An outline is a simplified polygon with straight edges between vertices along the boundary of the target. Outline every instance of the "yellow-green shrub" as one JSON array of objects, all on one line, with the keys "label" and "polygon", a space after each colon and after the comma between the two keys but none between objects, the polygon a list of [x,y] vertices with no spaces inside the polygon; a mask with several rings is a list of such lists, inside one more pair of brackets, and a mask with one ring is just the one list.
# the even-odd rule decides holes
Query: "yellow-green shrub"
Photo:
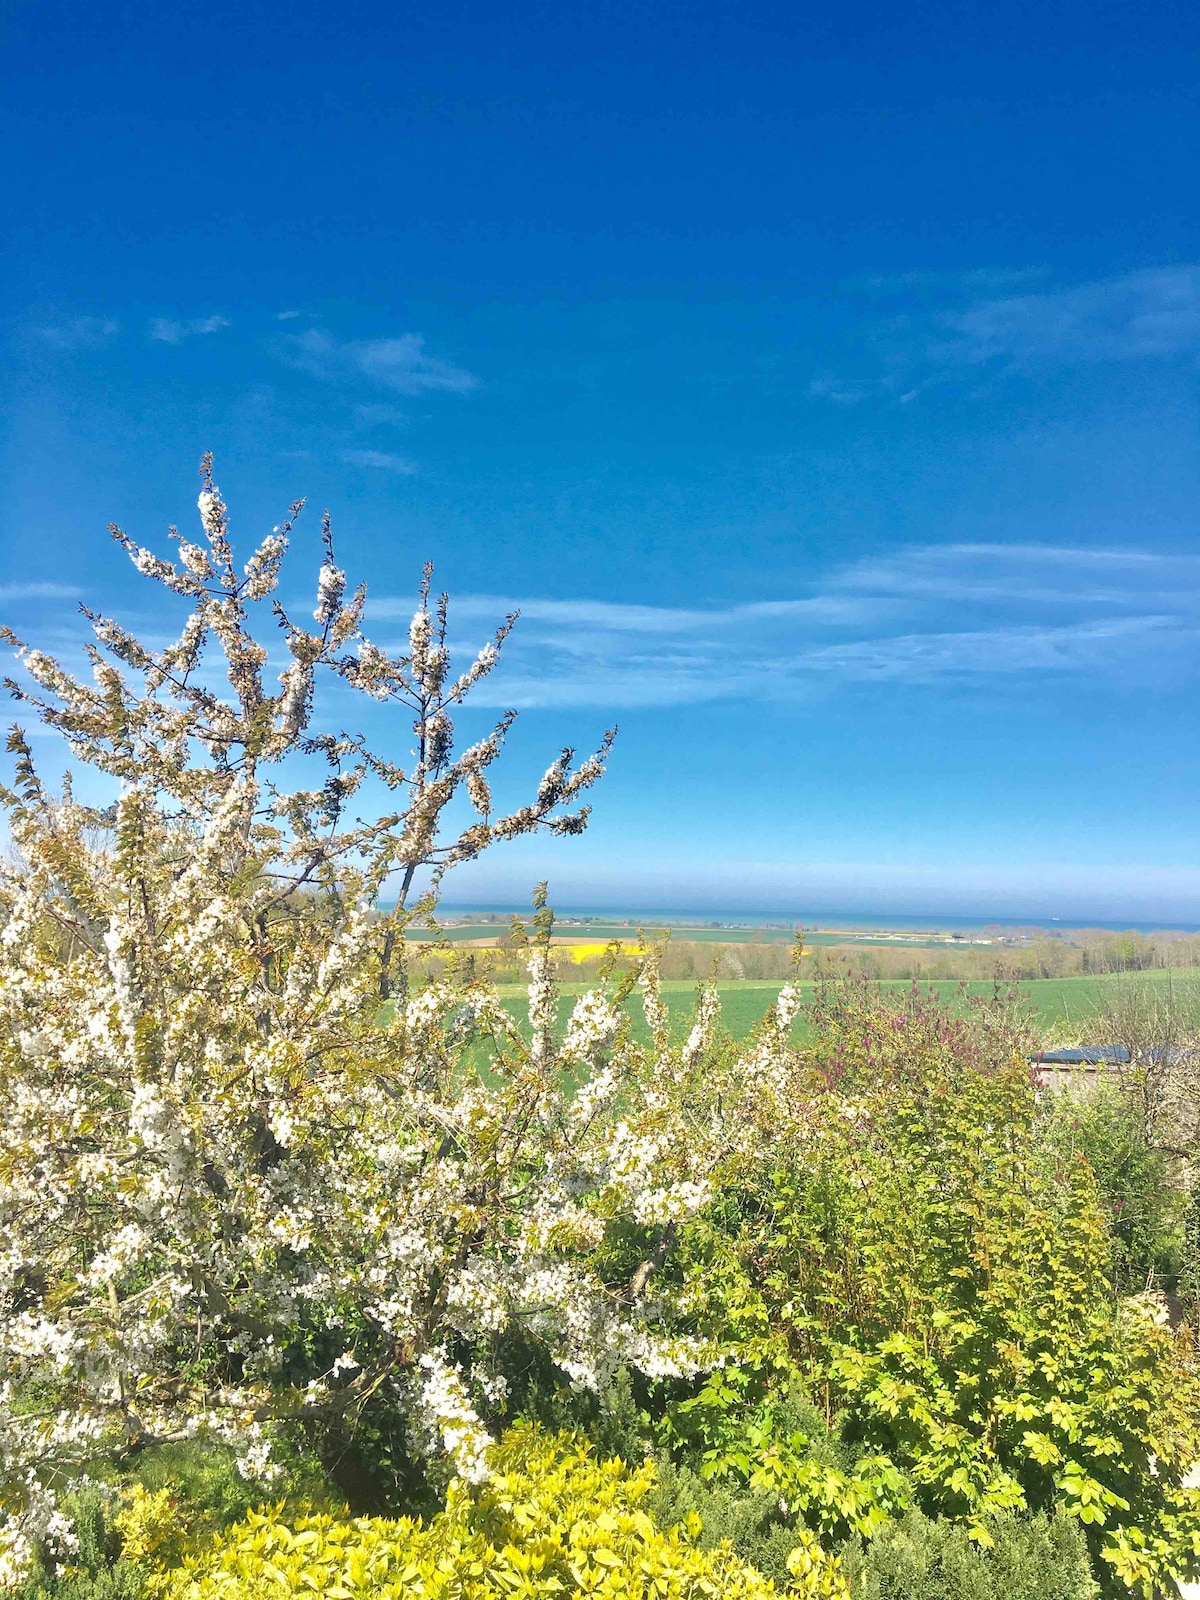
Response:
[{"label": "yellow-green shrub", "polygon": [[164,1549],[172,1548],[180,1531],[180,1520],[176,1498],[168,1488],[151,1492],[143,1484],[135,1483],[125,1493],[119,1510],[113,1519],[113,1525],[120,1537],[123,1557],[133,1560],[160,1557]]},{"label": "yellow-green shrub", "polygon": [[[286,1600],[291,1595],[331,1600],[487,1600],[514,1597],[588,1597],[595,1600],[767,1600],[777,1592],[770,1581],[738,1560],[728,1543],[706,1552],[695,1545],[701,1522],[694,1514],[671,1531],[661,1530],[641,1504],[655,1485],[650,1463],[632,1470],[619,1461],[602,1461],[568,1437],[550,1438],[529,1427],[514,1428],[493,1454],[493,1475],[480,1490],[454,1481],[445,1510],[429,1521],[312,1516],[285,1522],[281,1508],[252,1516],[162,1578],[160,1590],[166,1600]],[[794,1575],[793,1595],[808,1600],[849,1600],[837,1559],[824,1553],[812,1536],[801,1531],[789,1566]]]}]

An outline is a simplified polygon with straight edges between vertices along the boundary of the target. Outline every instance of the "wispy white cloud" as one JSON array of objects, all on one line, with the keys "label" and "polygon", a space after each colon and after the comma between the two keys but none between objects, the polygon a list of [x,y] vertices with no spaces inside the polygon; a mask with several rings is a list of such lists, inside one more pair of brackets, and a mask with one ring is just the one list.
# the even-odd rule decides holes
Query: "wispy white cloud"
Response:
[{"label": "wispy white cloud", "polygon": [[773,650],[767,641],[744,637],[734,653],[726,647],[694,652],[650,649],[629,653],[602,637],[590,641],[540,640],[514,652],[511,670],[499,672],[476,692],[476,704],[522,708],[582,705],[647,708],[719,701],[795,700],[854,686],[984,685],[1002,678],[1013,682],[1055,674],[1094,679],[1154,647],[1176,626],[1171,617],[1150,616],[1056,626],[1019,626],[941,633],[914,633],[788,650],[783,640]]},{"label": "wispy white cloud", "polygon": [[110,342],[120,331],[120,323],[113,318],[89,315],[71,318],[57,324],[36,326],[31,330],[36,338],[55,349],[70,350],[97,348]]},{"label": "wispy white cloud", "polygon": [[888,374],[881,377],[861,379],[845,379],[829,376],[823,376],[812,379],[808,386],[808,392],[814,398],[824,400],[839,406],[853,406],[872,399],[900,399],[901,383],[899,377]]},{"label": "wispy white cloud", "polygon": [[0,601],[16,601],[46,599],[78,599],[84,592],[77,586],[55,582],[16,582],[0,582]]},{"label": "wispy white cloud", "polygon": [[[647,706],[719,700],[805,697],[843,685],[1017,682],[1026,675],[1100,677],[1113,670],[1150,670],[1170,653],[1184,671],[1200,669],[1200,559],[1124,550],[965,542],[949,546],[915,546],[833,569],[809,595],[777,597],[722,607],[667,607],[601,600],[466,596],[453,602],[451,616],[466,651],[475,628],[488,629],[509,610],[523,616],[501,667],[478,696],[489,704]],[[368,625],[411,615],[411,600],[371,599]]]},{"label": "wispy white cloud", "polygon": [[478,380],[464,369],[426,352],[422,334],[410,333],[395,337],[360,340],[339,340],[323,329],[311,328],[299,334],[285,336],[282,346],[283,357],[293,366],[327,380],[364,379],[403,394],[414,395],[434,391],[462,393],[477,387]]},{"label": "wispy white cloud", "polygon": [[1015,294],[985,293],[1004,284],[949,275],[940,291],[938,274],[900,275],[889,280],[859,280],[865,289],[886,287],[898,295],[910,292],[914,302],[903,314],[868,323],[859,358],[864,370],[824,372],[810,379],[807,392],[815,399],[844,407],[875,401],[907,404],[930,388],[990,370],[1000,372],[1200,356],[1200,265],[1187,264],[1142,270],[1084,284]]},{"label": "wispy white cloud", "polygon": [[860,683],[895,681],[914,683],[957,678],[979,678],[1060,670],[1075,672],[1095,669],[1097,650],[1143,641],[1172,627],[1175,618],[1151,615],[1051,626],[1012,626],[951,632],[916,633],[823,646],[804,651],[785,663],[791,674],[827,673],[842,680]]},{"label": "wispy white cloud", "polygon": [[219,313],[205,317],[188,319],[176,319],[161,317],[151,319],[149,326],[150,337],[155,340],[175,345],[189,338],[218,332],[230,326],[230,320]]},{"label": "wispy white cloud", "polygon": [[1018,602],[1025,604],[1124,605],[1135,590],[1142,604],[1176,604],[1182,595],[1200,589],[1200,558],[1117,548],[1089,549],[1038,544],[958,543],[946,545],[906,547],[896,552],[851,563],[829,577],[833,588],[934,601]]},{"label": "wispy white cloud", "polygon": [[[518,610],[526,623],[559,625],[584,634],[591,632],[664,635],[705,634],[769,618],[805,618],[827,622],[861,619],[872,608],[869,602],[831,595],[789,600],[754,602],[729,608],[676,608],[587,600],[518,599],[489,595],[467,595],[453,598],[455,617],[472,621],[496,618]],[[412,615],[412,600],[371,599],[370,617],[384,620]]]},{"label": "wispy white cloud", "polygon": [[961,312],[948,313],[941,318],[953,337],[932,353],[975,364],[997,359],[1014,363],[1120,361],[1169,356],[1200,349],[1200,265],[1144,270],[1063,290],[986,300]]},{"label": "wispy white cloud", "polygon": [[374,402],[356,403],[352,408],[351,414],[355,422],[365,428],[396,426],[404,424],[408,421],[407,413],[393,404]]},{"label": "wispy white cloud", "polygon": [[339,459],[346,464],[381,470],[404,475],[414,475],[418,470],[416,464],[404,457],[373,449],[364,448],[342,449]]}]

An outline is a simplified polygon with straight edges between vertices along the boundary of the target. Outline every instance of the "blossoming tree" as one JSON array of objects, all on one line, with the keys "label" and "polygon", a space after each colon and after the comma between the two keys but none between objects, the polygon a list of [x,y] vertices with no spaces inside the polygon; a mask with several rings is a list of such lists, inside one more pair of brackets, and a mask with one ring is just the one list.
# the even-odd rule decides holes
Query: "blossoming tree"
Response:
[{"label": "blossoming tree", "polygon": [[[416,988],[406,984],[403,934],[417,872],[441,873],[497,841],[540,830],[576,834],[588,821],[579,799],[601,774],[610,739],[580,765],[564,750],[520,809],[496,815],[488,779],[513,718],[456,752],[452,715],[492,666],[515,618],[455,677],[446,643],[447,601],[432,599],[427,569],[404,653],[391,655],[363,634],[365,589],[348,596],[326,521],[313,624],[299,622],[274,597],[297,506],[239,569],[225,509],[206,461],[199,507],[203,537],[167,561],[112,530],[137,569],[191,606],[178,641],[158,651],[93,612],[92,683],[13,637],[30,680],[9,689],[120,792],[108,808],[45,788],[21,730],[8,739],[16,776],[0,792],[15,850],[0,879],[0,1569],[13,1579],[34,1533],[55,1530],[54,1491],[98,1457],[205,1434],[231,1442],[249,1471],[270,1474],[274,1430],[297,1420],[350,1428],[384,1398],[407,1416],[413,1442],[446,1449],[468,1480],[487,1472],[480,1396],[498,1397],[490,1343],[514,1323],[544,1344],[574,1384],[598,1387],[621,1361],[661,1374],[686,1368],[694,1353],[656,1321],[651,1279],[675,1224],[703,1203],[727,1127],[701,1077],[714,1008],[705,1004],[685,1045],[671,1049],[652,958],[640,976],[653,1047],[632,1044],[621,991],[579,999],[560,1038],[545,911],[529,946],[529,1041],[487,985],[466,974]],[[313,692],[321,675],[400,711],[416,733],[412,763],[402,766],[355,735],[318,729]],[[645,1227],[648,1257],[626,1283],[603,1281],[592,1253],[615,1218]],[[276,622],[289,658],[274,687],[255,619]],[[391,809],[367,822],[350,812],[364,785],[386,791]],[[473,820],[447,835],[447,807],[464,796]]]}]

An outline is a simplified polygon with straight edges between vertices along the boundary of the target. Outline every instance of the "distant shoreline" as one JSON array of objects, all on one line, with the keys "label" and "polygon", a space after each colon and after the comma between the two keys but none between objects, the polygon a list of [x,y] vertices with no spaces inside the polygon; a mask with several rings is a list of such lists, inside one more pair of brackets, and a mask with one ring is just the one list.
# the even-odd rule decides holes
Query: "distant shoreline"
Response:
[{"label": "distant shoreline", "polygon": [[[1188,933],[1200,932],[1200,923],[1164,920],[1152,921],[1088,919],[1079,917],[919,915],[911,916],[869,912],[859,913],[808,911],[793,914],[716,910],[630,909],[562,905],[554,908],[559,921],[586,921],[634,926],[671,926],[675,928],[803,928],[814,931],[840,931],[866,933],[881,931],[947,933],[980,931],[987,928],[1008,929],[1035,929],[1068,932],[1087,930]],[[528,917],[531,913],[529,904],[460,904],[441,902],[438,909],[441,921],[457,916]]]}]

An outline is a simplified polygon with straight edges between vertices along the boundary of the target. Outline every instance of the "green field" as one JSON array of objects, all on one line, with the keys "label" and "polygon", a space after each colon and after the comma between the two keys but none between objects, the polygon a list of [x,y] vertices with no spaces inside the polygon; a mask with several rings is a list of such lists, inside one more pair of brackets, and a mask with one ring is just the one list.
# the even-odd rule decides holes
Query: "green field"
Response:
[{"label": "green field", "polygon": [[[1089,1025],[1103,1001],[1105,989],[1118,984],[1180,981],[1191,986],[1200,982],[1196,969],[1170,969],[1131,975],[1087,976],[1034,980],[1002,987],[1002,992],[1015,992],[1030,1006],[1036,1030],[1050,1042],[1068,1042],[1072,1037],[1088,1043]],[[745,1038],[773,1004],[783,985],[775,980],[729,980],[718,983],[725,1027],[735,1039]],[[688,1025],[697,992],[695,981],[665,981],[661,988],[677,1033],[682,1036]],[[985,998],[993,993],[992,981],[975,981],[964,985],[955,980],[932,980],[919,985],[924,992],[932,991],[956,1009],[974,997]],[[526,1018],[527,991],[524,985],[504,984],[497,986],[502,1003],[523,1024]],[[560,1017],[564,1024],[575,998],[591,987],[585,982],[562,984]],[[631,1003],[635,1036],[645,1043],[649,1037],[637,997]],[[871,986],[901,992],[911,988],[909,980],[893,980]],[[811,999],[814,985],[808,981],[801,985],[802,999]]]},{"label": "green field", "polygon": [[[1089,1024],[1103,1000],[1105,989],[1120,983],[1165,981],[1171,978],[1194,984],[1198,976],[1192,968],[1173,971],[1154,971],[1134,976],[1089,976],[1034,980],[1003,988],[1006,993],[1012,988],[1030,1005],[1037,1030],[1055,1040],[1076,1036],[1086,1040]],[[731,980],[718,983],[725,1025],[736,1039],[747,1035],[774,1002],[783,984],[777,981]],[[921,990],[934,992],[956,1008],[972,997],[988,997],[994,992],[991,980],[960,984],[956,979],[922,982]],[[696,984],[688,980],[663,983],[664,998],[680,1033],[684,1030],[694,1002]],[[526,991],[520,985],[502,985],[499,992],[505,1005],[514,1015],[524,1020]],[[563,1014],[568,1013],[573,997],[584,992],[588,984],[563,984]],[[638,1000],[632,1002],[636,1035],[647,1037]],[[881,983],[877,986],[902,992],[912,987],[907,980]],[[804,999],[812,998],[813,984],[801,984]]]}]

